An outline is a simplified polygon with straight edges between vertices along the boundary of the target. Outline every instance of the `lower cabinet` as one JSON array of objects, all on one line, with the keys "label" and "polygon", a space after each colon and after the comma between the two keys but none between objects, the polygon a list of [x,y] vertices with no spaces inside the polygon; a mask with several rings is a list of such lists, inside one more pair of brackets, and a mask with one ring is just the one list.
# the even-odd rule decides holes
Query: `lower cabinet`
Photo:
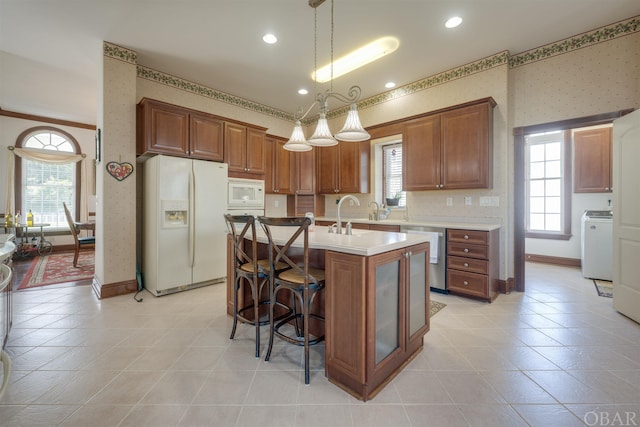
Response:
[{"label": "lower cabinet", "polygon": [[448,292],[484,299],[490,302],[498,296],[499,284],[498,272],[499,266],[499,230],[486,231],[447,229],[447,269],[446,280]]},{"label": "lower cabinet", "polygon": [[326,337],[326,373],[329,380],[359,398],[366,401],[375,395],[423,345],[423,336],[429,329],[429,294],[428,289],[429,245],[425,243],[368,257],[352,255],[327,251],[325,269],[327,282],[325,291]]}]

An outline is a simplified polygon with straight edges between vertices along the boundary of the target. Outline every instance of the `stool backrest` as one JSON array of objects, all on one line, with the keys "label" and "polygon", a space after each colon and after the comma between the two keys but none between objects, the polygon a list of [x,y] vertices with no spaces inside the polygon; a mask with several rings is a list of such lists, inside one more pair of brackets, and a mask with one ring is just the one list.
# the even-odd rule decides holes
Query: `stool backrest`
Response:
[{"label": "stool backrest", "polygon": [[[255,217],[252,215],[235,215],[225,214],[224,216],[228,230],[232,236],[233,244],[233,248],[234,268],[238,268],[244,264],[249,263],[253,265],[254,274],[258,275],[257,252]],[[250,251],[246,249],[246,244],[250,242],[251,246]]]},{"label": "stool backrest", "polygon": [[[307,217],[284,217],[276,218],[259,216],[258,220],[268,238],[269,244],[270,265],[275,265],[280,262],[284,263],[292,270],[305,277],[305,286],[309,283],[318,283],[317,279],[309,274],[309,250],[308,246],[309,236],[309,227],[312,221]],[[271,227],[296,227],[291,233],[287,233],[287,241],[280,245],[275,243]],[[290,257],[289,251],[297,241],[302,244],[303,254],[303,262],[301,267],[294,259]],[[298,241],[302,235],[302,242]]]}]

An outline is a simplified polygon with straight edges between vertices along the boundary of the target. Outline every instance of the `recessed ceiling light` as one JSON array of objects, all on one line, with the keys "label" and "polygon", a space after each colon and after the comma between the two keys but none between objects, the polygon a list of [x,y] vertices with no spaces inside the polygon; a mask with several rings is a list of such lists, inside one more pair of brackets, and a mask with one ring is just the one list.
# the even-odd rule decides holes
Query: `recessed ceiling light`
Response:
[{"label": "recessed ceiling light", "polygon": [[265,34],[263,37],[263,41],[268,44],[274,44],[277,42],[277,38],[275,35],[271,34]]},{"label": "recessed ceiling light", "polygon": [[455,17],[452,17],[446,21],[445,26],[447,28],[454,28],[461,24],[462,20],[462,18],[458,16],[453,16]]},{"label": "recessed ceiling light", "polygon": [[308,94],[308,90],[303,88],[298,90],[298,94],[303,95],[304,95]]},{"label": "recessed ceiling light", "polygon": [[385,87],[390,89],[391,88],[395,87],[397,85],[393,82],[387,82],[385,85]]},{"label": "recessed ceiling light", "polygon": [[399,40],[394,37],[387,36],[376,40],[351,52],[333,62],[333,74],[331,68],[331,64],[326,65],[311,74],[311,78],[318,82],[322,83],[330,81],[332,77],[337,78],[393,52],[399,47]]}]

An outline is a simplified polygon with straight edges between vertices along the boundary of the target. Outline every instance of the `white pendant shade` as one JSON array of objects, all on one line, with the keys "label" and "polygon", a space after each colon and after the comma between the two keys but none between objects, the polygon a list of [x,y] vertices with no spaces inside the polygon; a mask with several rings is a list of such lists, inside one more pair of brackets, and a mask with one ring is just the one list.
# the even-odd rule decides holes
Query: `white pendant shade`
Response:
[{"label": "white pendant shade", "polygon": [[312,147],[306,140],[301,126],[301,122],[298,120],[293,130],[291,138],[287,142],[283,147],[286,150],[291,151],[295,151],[299,152],[308,151],[312,149]]},{"label": "white pendant shade", "polygon": [[335,136],[338,140],[349,142],[358,142],[370,139],[370,135],[362,126],[359,117],[356,104],[352,103],[350,107],[345,125]]},{"label": "white pendant shade", "polygon": [[334,138],[329,128],[325,113],[322,112],[318,121],[316,129],[313,135],[309,138],[308,143],[313,146],[330,146],[337,145],[338,141]]}]

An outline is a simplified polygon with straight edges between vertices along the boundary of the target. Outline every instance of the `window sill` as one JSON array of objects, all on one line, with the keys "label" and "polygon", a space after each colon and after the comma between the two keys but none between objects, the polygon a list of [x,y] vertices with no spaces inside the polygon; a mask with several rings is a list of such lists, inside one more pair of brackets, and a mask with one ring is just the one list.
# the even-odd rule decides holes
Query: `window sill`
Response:
[{"label": "window sill", "polygon": [[572,234],[556,233],[532,232],[525,232],[525,238],[543,239],[554,240],[571,240]]}]

